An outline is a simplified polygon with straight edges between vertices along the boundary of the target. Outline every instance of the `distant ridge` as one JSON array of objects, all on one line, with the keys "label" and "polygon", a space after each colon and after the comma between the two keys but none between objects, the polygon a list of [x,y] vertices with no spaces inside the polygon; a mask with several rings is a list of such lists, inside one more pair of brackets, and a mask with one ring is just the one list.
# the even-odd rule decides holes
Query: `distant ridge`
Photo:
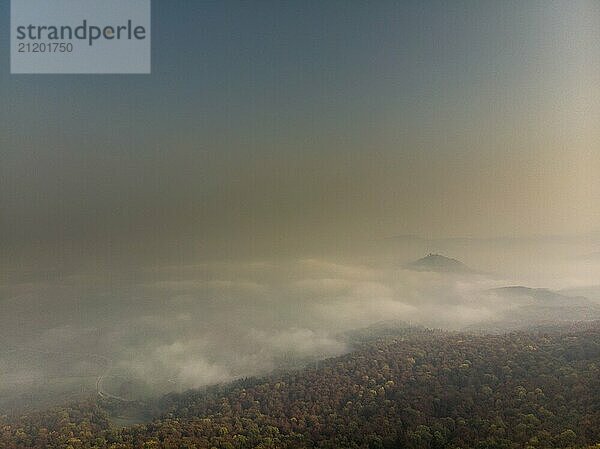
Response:
[{"label": "distant ridge", "polygon": [[405,268],[416,271],[425,271],[447,273],[472,274],[476,272],[458,260],[441,255],[439,254],[431,253],[426,256],[418,260],[409,263],[405,265]]},{"label": "distant ridge", "polygon": [[564,301],[572,305],[579,304],[591,304],[590,300],[588,298],[581,296],[569,296],[544,288],[532,288],[518,285],[516,286],[509,286],[491,289],[490,291],[501,295],[507,297],[515,298],[520,297],[527,297],[547,304],[551,303]]},{"label": "distant ridge", "polygon": [[497,323],[503,323],[504,328],[512,327],[517,328],[533,324],[583,321],[596,320],[600,318],[600,306],[584,296],[569,296],[544,288],[533,288],[518,285],[490,289],[489,292],[512,303],[513,307]]}]

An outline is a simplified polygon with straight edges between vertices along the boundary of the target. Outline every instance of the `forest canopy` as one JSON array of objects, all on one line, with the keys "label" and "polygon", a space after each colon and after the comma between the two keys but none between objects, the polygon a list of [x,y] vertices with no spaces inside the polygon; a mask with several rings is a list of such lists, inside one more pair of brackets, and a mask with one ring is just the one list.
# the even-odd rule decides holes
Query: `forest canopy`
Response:
[{"label": "forest canopy", "polygon": [[14,417],[2,417],[0,448],[110,448],[114,449],[145,448],[367,448],[371,449],[404,447],[417,449],[466,448],[559,448],[592,446],[600,441],[600,324],[594,323],[572,329],[548,329],[499,335],[482,335],[413,329],[386,335],[361,344],[351,353],[293,371],[165,396],[155,405],[157,417],[149,424],[121,428],[111,425],[109,412],[118,406],[107,401],[90,401]]}]

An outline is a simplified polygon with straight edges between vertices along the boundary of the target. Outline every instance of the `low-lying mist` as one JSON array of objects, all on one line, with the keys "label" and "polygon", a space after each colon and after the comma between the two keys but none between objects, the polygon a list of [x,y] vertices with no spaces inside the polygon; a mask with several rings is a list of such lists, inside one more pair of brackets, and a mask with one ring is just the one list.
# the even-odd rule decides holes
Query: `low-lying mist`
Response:
[{"label": "low-lying mist", "polygon": [[[370,257],[339,260],[320,257],[278,260],[213,262],[145,268],[122,273],[47,274],[13,279],[0,287],[1,300],[0,331],[3,343],[0,353],[0,410],[10,410],[16,407],[45,404],[96,393],[123,399],[133,399],[212,384],[297,366],[312,360],[338,355],[350,350],[348,332],[382,322],[399,322],[451,329],[481,328],[526,318],[544,299],[539,293],[517,290],[506,291],[498,288],[518,284],[539,287],[539,278],[504,279],[485,270],[475,273],[457,274],[407,270],[403,261]],[[552,288],[587,288],[588,293],[595,294],[592,278],[573,281],[572,266],[568,266],[561,284],[555,270],[546,272],[553,281]],[[585,309],[574,318],[585,319],[599,302],[595,296],[572,304]],[[559,301],[569,301],[569,290],[542,305],[551,308]],[[597,261],[577,260],[590,273],[598,273]],[[549,321],[564,312],[549,314]]]}]

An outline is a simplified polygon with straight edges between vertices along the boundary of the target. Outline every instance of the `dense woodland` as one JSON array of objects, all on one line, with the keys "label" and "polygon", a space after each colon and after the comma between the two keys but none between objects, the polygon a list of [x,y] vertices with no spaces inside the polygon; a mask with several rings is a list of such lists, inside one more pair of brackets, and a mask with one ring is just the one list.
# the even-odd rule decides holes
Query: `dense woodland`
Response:
[{"label": "dense woodland", "polygon": [[394,336],[389,335],[364,343],[353,352],[300,370],[258,379],[248,379],[206,390],[168,395],[155,404],[160,415],[149,424],[122,428],[111,426],[109,416],[110,404],[92,401],[0,420],[0,448],[189,448],[397,448],[546,448],[591,447],[600,442],[600,323],[570,330],[541,330],[500,335],[472,335],[419,330]]}]

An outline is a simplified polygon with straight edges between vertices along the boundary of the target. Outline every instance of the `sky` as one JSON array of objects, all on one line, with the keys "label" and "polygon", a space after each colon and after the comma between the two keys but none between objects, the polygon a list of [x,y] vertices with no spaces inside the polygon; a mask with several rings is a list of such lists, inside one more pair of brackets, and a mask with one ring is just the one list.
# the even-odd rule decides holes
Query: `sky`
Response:
[{"label": "sky", "polygon": [[112,265],[132,258],[156,265],[176,260],[334,251],[392,236],[410,234],[431,238],[590,234],[600,228],[600,4],[595,1],[463,2],[221,1],[152,1],[152,75],[10,75],[8,1],[0,4],[0,257],[4,269],[18,271],[34,266]]}]

